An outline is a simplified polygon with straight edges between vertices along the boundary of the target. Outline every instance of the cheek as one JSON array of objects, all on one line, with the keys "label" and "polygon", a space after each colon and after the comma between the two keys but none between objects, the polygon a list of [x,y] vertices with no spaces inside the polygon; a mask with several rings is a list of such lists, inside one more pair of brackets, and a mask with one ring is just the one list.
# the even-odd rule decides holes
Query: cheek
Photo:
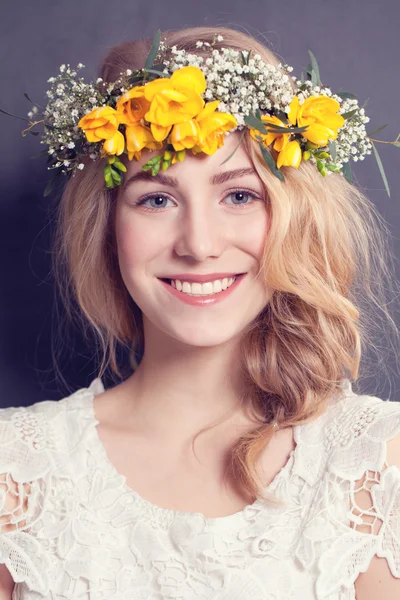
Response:
[{"label": "cheek", "polygon": [[120,263],[128,266],[133,264],[137,265],[148,260],[156,250],[156,234],[150,229],[140,226],[139,221],[128,216],[124,211],[118,212],[117,210],[115,225],[115,229],[118,253]]},{"label": "cheek", "polygon": [[261,259],[270,227],[270,220],[266,210],[257,214],[257,219],[251,218],[248,223],[249,224],[243,223],[238,234],[242,242],[243,248],[250,254],[259,260]]}]

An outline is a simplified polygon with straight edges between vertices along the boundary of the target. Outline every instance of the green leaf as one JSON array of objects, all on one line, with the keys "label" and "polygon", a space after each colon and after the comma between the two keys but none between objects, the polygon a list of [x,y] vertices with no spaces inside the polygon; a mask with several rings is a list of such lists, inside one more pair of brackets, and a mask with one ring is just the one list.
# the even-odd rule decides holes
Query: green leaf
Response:
[{"label": "green leaf", "polygon": [[319,67],[316,59],[312,52],[309,50],[308,52],[310,56],[311,60],[312,69],[315,74],[316,82],[317,82],[316,85],[320,86],[321,84]]},{"label": "green leaf", "polygon": [[336,159],[337,154],[336,147],[336,142],[331,140],[328,140],[328,145],[330,154],[333,161],[337,160]]},{"label": "green leaf", "polygon": [[160,169],[161,163],[161,161],[160,161],[152,167],[151,172],[152,176],[153,176],[157,175]]},{"label": "green leaf", "polygon": [[354,110],[349,111],[345,113],[341,113],[341,116],[346,120],[350,119],[353,116],[358,112],[358,109],[354,109]]},{"label": "green leaf", "polygon": [[397,147],[400,147],[400,142],[393,142],[393,145]]},{"label": "green leaf", "polygon": [[383,166],[382,162],[377,150],[376,149],[375,144],[372,143],[372,146],[377,163],[387,192],[387,193],[390,198],[390,189],[388,183]]},{"label": "green leaf", "polygon": [[161,154],[162,155],[157,155],[149,159],[146,163],[146,165],[150,165],[152,167],[162,160],[163,159],[163,155]]},{"label": "green leaf", "polygon": [[162,30],[158,29],[155,34],[150,51],[147,57],[144,68],[147,70],[152,68],[155,58],[158,52],[160,43],[161,31]]},{"label": "green leaf", "polygon": [[111,175],[114,182],[115,183],[118,185],[119,185],[122,183],[123,179],[120,173],[114,169],[112,167],[111,171]]},{"label": "green leaf", "polygon": [[367,136],[370,136],[375,134],[381,131],[389,125],[387,124],[384,125],[379,127],[373,131],[369,132],[367,132]]},{"label": "green leaf", "polygon": [[352,179],[352,173],[351,168],[349,162],[345,163],[344,162],[342,169],[343,174],[346,180],[351,183]]},{"label": "green leaf", "polygon": [[114,168],[115,168],[123,172],[127,172],[127,170],[126,166],[119,160],[117,158],[113,164]]},{"label": "green leaf", "polygon": [[317,158],[317,167],[319,172],[324,176],[326,175],[326,170],[324,162]]},{"label": "green leaf", "polygon": [[266,147],[261,143],[259,144],[260,146],[261,152],[265,161],[274,175],[282,181],[284,182],[285,178],[283,174],[277,166],[272,156]]},{"label": "green leaf", "polygon": [[340,170],[340,168],[336,165],[331,164],[329,163],[325,163],[325,167],[329,170],[335,172],[339,172]]},{"label": "green leaf", "polygon": [[221,166],[227,162],[229,161],[229,160],[235,153],[239,147],[243,138],[245,134],[246,129],[243,129],[238,143],[234,150],[233,151],[219,166]]}]

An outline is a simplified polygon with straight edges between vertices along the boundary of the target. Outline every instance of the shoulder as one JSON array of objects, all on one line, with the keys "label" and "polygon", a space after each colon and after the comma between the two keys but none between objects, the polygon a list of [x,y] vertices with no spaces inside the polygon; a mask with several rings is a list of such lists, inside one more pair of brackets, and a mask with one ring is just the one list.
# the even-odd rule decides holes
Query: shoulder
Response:
[{"label": "shoulder", "polygon": [[324,428],[325,444],[329,452],[329,468],[334,474],[345,479],[356,479],[361,477],[367,470],[380,471],[385,467],[389,449],[397,446],[400,432],[400,402],[383,399],[376,396],[355,393],[349,384],[342,397],[329,408]]},{"label": "shoulder", "polygon": [[[28,476],[35,477],[35,472],[42,471],[47,454],[54,452],[64,452],[69,448],[73,446],[85,425],[84,415],[90,418],[90,398],[98,391],[99,382],[96,378],[88,388],[82,388],[70,395],[60,400],[43,400],[29,406],[14,406],[0,409],[0,473],[13,467],[18,480],[26,480]],[[24,470],[25,474],[19,473],[20,469]]]},{"label": "shoulder", "polygon": [[349,382],[341,398],[331,404],[322,420],[321,436],[326,450],[326,471],[324,481],[324,498],[320,503],[320,508],[326,512],[333,533],[331,541],[322,554],[319,563],[319,588],[321,592],[342,585],[346,588],[354,583],[358,600],[374,600],[381,597],[390,598],[400,597],[400,402],[387,400],[374,396],[354,393]]},{"label": "shoulder", "polygon": [[79,458],[74,459],[74,449],[79,447],[91,420],[90,399],[95,393],[99,393],[101,384],[100,380],[94,380],[88,388],[83,388],[60,400],[44,400],[26,407],[21,406],[0,409],[0,563],[5,564],[15,583],[25,582],[31,590],[46,593],[49,588],[52,557],[43,537],[36,534],[36,528],[41,527],[44,522],[44,514],[50,510],[51,498],[57,495],[57,485],[65,494],[67,478],[71,479],[80,466]]}]

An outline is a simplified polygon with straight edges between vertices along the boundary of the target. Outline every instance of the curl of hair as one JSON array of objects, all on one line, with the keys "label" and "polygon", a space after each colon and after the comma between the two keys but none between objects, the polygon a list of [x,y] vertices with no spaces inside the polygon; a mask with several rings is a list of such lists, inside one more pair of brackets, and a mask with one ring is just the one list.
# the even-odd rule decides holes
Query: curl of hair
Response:
[{"label": "curl of hair", "polygon": [[[385,292],[391,281],[391,253],[387,242],[390,232],[374,206],[355,184],[347,182],[341,174],[333,173],[324,178],[310,162],[302,161],[299,168],[283,167],[286,182],[282,183],[266,167],[258,145],[246,132],[242,142],[267,190],[270,225],[258,274],[272,292],[269,303],[243,333],[239,366],[247,383],[248,395],[244,398],[260,417],[260,425],[240,437],[232,448],[228,471],[249,498],[260,497],[274,501],[271,495],[263,493],[264,484],[257,471],[257,461],[274,434],[273,419],[282,428],[311,420],[324,411],[328,399],[341,392],[342,378],[358,379],[363,349],[376,350],[371,333],[382,317],[397,337],[398,331],[386,305]],[[54,240],[54,272],[60,295],[71,318],[77,317],[84,330],[95,334],[102,359],[99,371],[100,378],[110,366],[113,374],[121,378],[116,352],[119,345],[131,348],[131,370],[135,370],[141,360],[144,344],[141,312],[126,290],[118,266],[114,229],[115,190],[107,191],[104,186],[103,165],[85,158],[85,168],[68,181],[59,205]],[[124,69],[143,68],[152,40],[137,40],[113,46],[103,61],[99,74],[105,81],[114,81]],[[224,40],[215,47],[227,46],[260,54],[265,62],[277,65],[280,59],[263,44],[247,34],[226,27],[217,27]],[[162,33],[168,44],[198,54],[203,54],[194,44],[198,40],[212,42],[215,29],[211,27],[196,27]]]}]

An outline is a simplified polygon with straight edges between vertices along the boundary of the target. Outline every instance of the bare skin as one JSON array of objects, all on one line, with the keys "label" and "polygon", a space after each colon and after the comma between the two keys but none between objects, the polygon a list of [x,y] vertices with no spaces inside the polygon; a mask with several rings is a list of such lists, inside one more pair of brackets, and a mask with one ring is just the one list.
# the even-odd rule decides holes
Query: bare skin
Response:
[{"label": "bare skin", "polygon": [[[153,154],[144,150],[141,161],[129,161],[124,187],[119,190],[116,213],[116,233],[120,268],[126,287],[143,314],[145,353],[137,371],[123,383],[96,397],[95,408],[99,426],[98,431],[109,458],[119,472],[125,475],[128,485],[146,499],[161,507],[201,513],[211,517],[232,514],[255,500],[238,491],[235,481],[223,481],[232,445],[242,432],[254,428],[259,422],[240,401],[246,386],[236,363],[242,332],[268,303],[269,291],[256,275],[269,225],[266,191],[242,145],[227,163],[220,165],[238,144],[238,133],[226,137],[224,146],[211,156],[187,154],[183,162],[172,165],[162,174],[175,178],[175,182],[158,180],[153,177],[128,183],[131,177],[141,172],[141,167]],[[183,272],[193,274],[248,273],[236,291],[222,302],[206,308],[188,305],[173,297],[161,284],[158,278]],[[287,460],[294,445],[292,430],[288,429],[277,433],[261,459],[266,482],[271,481]],[[198,462],[192,452],[191,442],[197,432],[232,413],[228,420],[198,437],[195,446]],[[214,183],[215,175],[238,169],[250,171],[237,174],[234,179]],[[146,196],[145,205],[137,205]]]}]

